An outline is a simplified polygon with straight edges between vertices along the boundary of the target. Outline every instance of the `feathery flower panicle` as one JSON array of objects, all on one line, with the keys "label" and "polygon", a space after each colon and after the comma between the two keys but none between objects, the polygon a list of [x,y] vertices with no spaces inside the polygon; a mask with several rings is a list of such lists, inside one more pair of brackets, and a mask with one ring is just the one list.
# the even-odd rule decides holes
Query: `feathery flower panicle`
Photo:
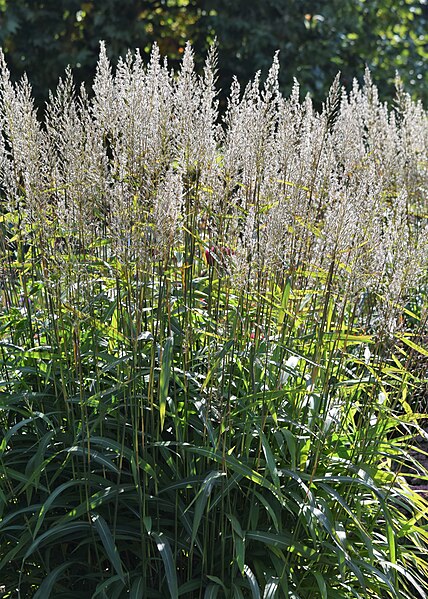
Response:
[{"label": "feathery flower panicle", "polygon": [[[43,222],[43,216],[46,203],[46,192],[47,170],[45,160],[46,147],[44,138],[31,94],[31,88],[26,75],[16,85],[12,84],[2,51],[0,49],[0,114],[2,155],[4,168],[2,179],[5,190],[6,201],[10,209],[21,209],[22,223],[30,224]],[[10,162],[11,168],[6,164],[7,158]]]},{"label": "feathery flower panicle", "polygon": [[256,217],[254,208],[250,208],[243,227],[242,232],[237,245],[236,250],[231,257],[232,270],[231,274],[233,283],[236,288],[241,291],[252,288],[256,280],[258,259],[257,250],[257,228]]},{"label": "feathery flower panicle", "polygon": [[80,249],[85,251],[100,233],[102,220],[106,207],[106,197],[108,190],[107,160],[105,154],[103,144],[91,114],[89,102],[83,89],[77,97],[74,88],[71,71],[67,70],[65,79],[59,83],[56,95],[51,97],[46,112],[46,129],[49,149],[48,154],[52,193],[56,204],[55,216],[62,234],[78,236]]},{"label": "feathery flower panicle", "polygon": [[368,71],[361,88],[356,81],[348,94],[336,77],[321,112],[315,111],[310,98],[300,99],[297,81],[289,98],[282,97],[278,83],[279,61],[276,54],[265,83],[261,85],[259,72],[243,91],[237,80],[233,80],[225,113],[219,120],[216,84],[217,55],[214,47],[208,54],[202,76],[195,72],[193,49],[187,44],[179,73],[171,73],[156,44],[146,65],[139,53],[128,53],[113,70],[102,42],[92,98],[75,91],[70,69],[46,108],[44,127],[38,122],[27,79],[13,86],[2,54],[0,58],[0,180],[3,204],[9,212],[19,213],[22,226],[44,224],[62,239],[78,239],[78,251],[85,251],[103,237],[109,247],[101,255],[139,261],[150,271],[152,262],[191,246],[203,261],[203,248],[228,248],[222,268],[242,290],[253,284],[259,289],[300,269],[295,285],[304,287],[317,281],[318,273],[332,271],[331,289],[348,296],[374,292],[384,296],[379,311],[399,302],[426,269],[425,251],[428,173],[427,161],[428,131],[426,111],[397,85],[397,99],[394,110],[381,103]]},{"label": "feathery flower panicle", "polygon": [[170,167],[165,176],[165,179],[158,188],[153,217],[153,221],[157,239],[156,250],[159,251],[162,258],[166,258],[169,254],[171,249],[179,245],[179,222],[182,216],[183,200],[183,193],[182,176],[180,172]]},{"label": "feathery flower panicle", "polygon": [[100,41],[100,52],[93,86],[94,98],[92,103],[91,112],[98,129],[103,137],[108,138],[114,134],[118,116],[117,105],[116,92],[111,64],[107,56],[105,43]]}]

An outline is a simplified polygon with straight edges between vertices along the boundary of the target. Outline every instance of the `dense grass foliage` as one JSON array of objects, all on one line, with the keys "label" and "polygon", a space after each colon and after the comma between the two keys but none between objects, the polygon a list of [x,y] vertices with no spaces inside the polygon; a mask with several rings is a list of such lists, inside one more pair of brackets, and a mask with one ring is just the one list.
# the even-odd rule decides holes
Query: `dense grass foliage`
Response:
[{"label": "dense grass foliage", "polygon": [[168,72],[155,47],[148,67],[136,55],[122,60],[114,76],[102,48],[92,99],[75,92],[69,73],[51,98],[42,124],[36,118],[27,81],[12,86],[5,63],[1,61],[0,214],[0,581],[6,598],[289,598],[425,598],[428,577],[426,501],[408,478],[427,482],[427,473],[409,451],[424,415],[423,390],[427,380],[426,321],[427,223],[427,114],[398,87],[395,109],[381,105],[369,76],[347,96],[336,79],[321,114],[314,111],[308,98],[301,103],[297,83],[289,99],[278,92],[276,59],[264,87],[257,78],[242,93],[235,81],[224,122],[217,122],[214,55],[209,55],[203,78],[194,75],[192,49],[187,48],[178,77]]}]

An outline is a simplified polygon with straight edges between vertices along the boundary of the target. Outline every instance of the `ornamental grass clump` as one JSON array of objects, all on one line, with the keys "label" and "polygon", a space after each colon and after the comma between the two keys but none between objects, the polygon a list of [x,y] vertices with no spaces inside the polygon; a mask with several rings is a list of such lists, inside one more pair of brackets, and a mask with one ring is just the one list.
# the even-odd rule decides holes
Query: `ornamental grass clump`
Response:
[{"label": "ornamental grass clump", "polygon": [[173,75],[155,47],[147,66],[137,52],[120,60],[114,73],[102,44],[92,95],[76,90],[69,69],[48,103],[43,118],[37,116],[27,79],[12,85],[3,55],[0,59],[0,579],[4,598],[246,598],[424,598],[428,584],[426,499],[427,470],[412,449],[416,435],[425,437],[427,362],[428,121],[426,111],[397,85],[397,99],[392,109],[380,102],[369,73],[347,93],[336,78],[321,112],[316,111],[308,97],[301,101],[297,81],[289,99],[279,93],[277,56],[264,84],[259,75],[243,90],[235,79],[224,115],[219,115],[216,97],[216,54],[210,52],[202,76],[195,74],[191,47],[186,47],[180,72]]}]

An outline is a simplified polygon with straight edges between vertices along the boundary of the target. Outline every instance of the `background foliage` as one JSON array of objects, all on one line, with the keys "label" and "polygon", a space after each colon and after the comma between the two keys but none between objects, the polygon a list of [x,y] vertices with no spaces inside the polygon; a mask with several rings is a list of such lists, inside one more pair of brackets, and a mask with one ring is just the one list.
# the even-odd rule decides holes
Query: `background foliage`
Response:
[{"label": "background foliage", "polygon": [[391,98],[397,68],[407,88],[426,101],[428,76],[424,65],[427,55],[428,6],[425,0],[334,0],[328,1],[268,0],[262,2],[255,0],[100,0],[0,0],[0,45],[4,48],[13,77],[18,78],[27,70],[39,104],[47,99],[47,89],[54,89],[67,64],[73,67],[78,82],[89,81],[95,73],[99,39],[105,40],[113,59],[136,47],[146,54],[156,40],[163,54],[168,56],[171,66],[176,67],[186,40],[191,40],[200,57],[216,36],[219,42],[221,74],[219,84],[225,98],[234,73],[245,84],[257,69],[267,70],[275,51],[279,49],[284,70],[281,82],[283,91],[289,93],[294,76],[298,77],[304,92],[310,92],[317,103],[323,99],[337,71],[341,70],[344,83],[348,85],[368,65],[372,71],[383,99]]}]

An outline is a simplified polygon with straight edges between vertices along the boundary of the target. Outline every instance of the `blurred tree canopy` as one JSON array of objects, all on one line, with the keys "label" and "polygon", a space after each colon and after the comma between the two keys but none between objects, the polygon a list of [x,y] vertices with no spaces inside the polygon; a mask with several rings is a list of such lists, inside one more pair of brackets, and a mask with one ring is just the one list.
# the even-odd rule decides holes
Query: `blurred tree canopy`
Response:
[{"label": "blurred tree canopy", "polygon": [[428,98],[428,70],[425,65],[428,54],[428,0],[91,0],[0,0],[0,44],[3,48],[13,77],[18,79],[26,70],[39,104],[46,100],[48,89],[53,90],[68,64],[72,65],[77,83],[90,82],[94,74],[101,39],[105,40],[110,56],[115,59],[130,49],[140,48],[143,54],[149,53],[153,42],[157,42],[173,68],[177,68],[186,40],[192,41],[200,63],[209,45],[217,38],[219,46],[219,87],[227,94],[234,73],[244,85],[260,68],[265,75],[276,50],[280,49],[281,81],[285,93],[290,90],[294,75],[300,81],[304,93],[309,92],[317,102],[322,101],[337,71],[342,71],[342,81],[349,86],[354,76],[362,76],[366,65],[370,67],[383,99],[389,99],[393,96],[395,74],[397,69],[406,88],[426,102]]},{"label": "blurred tree canopy", "polygon": [[0,44],[3,48],[12,76],[17,79],[26,71],[37,98],[46,99],[48,90],[55,88],[67,65],[71,64],[77,83],[90,82],[94,74],[99,52],[99,40],[105,40],[109,54],[113,59],[125,54],[128,49],[140,48],[143,53],[149,53],[153,43],[157,41],[163,54],[168,55],[175,66],[192,27],[197,19],[199,2],[191,0],[100,0],[85,1],[79,0],[0,0]]},{"label": "blurred tree canopy", "polygon": [[316,100],[322,100],[338,71],[342,72],[342,81],[346,84],[351,84],[354,77],[363,75],[366,65],[370,68],[383,96],[388,99],[393,94],[395,75],[397,69],[407,88],[420,96],[427,92],[428,82],[426,63],[428,55],[428,0],[265,0],[261,2],[244,0],[205,0],[204,4],[208,14],[209,30],[211,34],[217,33],[220,44],[220,61],[223,71],[222,75],[236,73],[240,79],[246,80],[256,68],[265,70],[269,67],[275,50],[280,49],[280,57],[284,87],[289,90],[294,75],[299,81],[304,91],[309,91]]}]

